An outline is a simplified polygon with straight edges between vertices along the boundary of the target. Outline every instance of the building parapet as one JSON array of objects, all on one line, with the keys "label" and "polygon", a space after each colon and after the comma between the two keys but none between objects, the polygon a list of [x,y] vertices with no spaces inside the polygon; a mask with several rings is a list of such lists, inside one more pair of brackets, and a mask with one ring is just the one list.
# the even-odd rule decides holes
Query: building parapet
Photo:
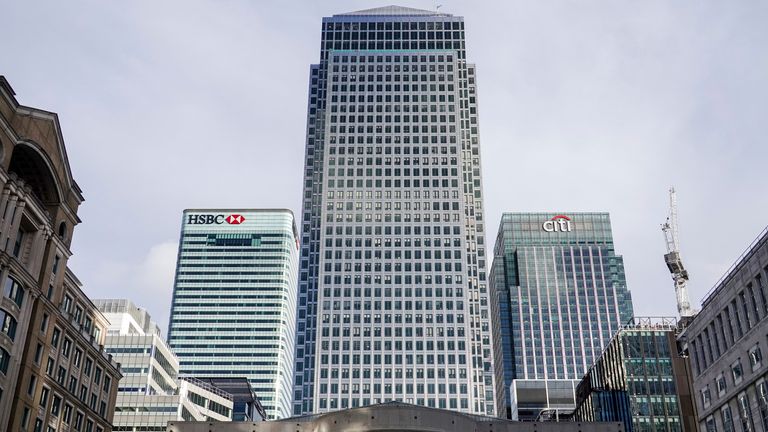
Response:
[{"label": "building parapet", "polygon": [[748,260],[747,257],[757,251],[760,246],[768,241],[768,226],[766,226],[725,272],[722,276],[705,295],[702,301],[702,308],[706,307],[711,300],[723,289],[745,264]]}]

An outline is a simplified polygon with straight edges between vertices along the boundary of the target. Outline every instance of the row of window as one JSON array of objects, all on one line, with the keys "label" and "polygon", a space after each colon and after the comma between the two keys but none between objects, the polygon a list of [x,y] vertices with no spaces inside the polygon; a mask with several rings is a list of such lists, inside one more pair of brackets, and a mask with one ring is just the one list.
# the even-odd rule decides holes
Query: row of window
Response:
[{"label": "row of window", "polygon": [[[442,274],[432,275],[431,274],[401,275],[398,274],[393,276],[389,275],[365,275],[361,277],[360,275],[343,275],[345,276],[337,275],[333,276],[329,275],[323,275],[323,281],[325,285],[341,285],[342,283],[346,285],[374,284],[379,285],[404,285],[442,285],[452,280],[458,285],[462,283],[462,279],[461,275],[452,276],[448,275],[444,277]],[[452,267],[451,263],[445,263],[445,271],[461,271],[463,265],[457,262]],[[434,267],[436,272],[441,272],[443,265],[437,262]],[[392,259],[388,250],[384,254],[384,259]],[[409,251],[406,251],[405,258],[410,260],[411,256]],[[378,259],[382,257],[380,253],[372,254]],[[399,259],[399,251],[395,251],[395,257]],[[371,255],[366,253],[367,260]]]},{"label": "row of window", "polygon": [[466,354],[444,354],[440,353],[436,354],[387,354],[375,353],[373,354],[320,354],[320,365],[358,365],[373,365],[377,366],[386,365],[466,365]]},{"label": "row of window", "polygon": [[[753,327],[759,322],[768,316],[768,296],[763,280],[763,274],[758,274],[742,290],[738,291],[736,295],[724,309],[693,338],[690,345],[695,374],[699,375],[724,354]],[[768,267],[762,271],[768,275]]]},{"label": "row of window", "polygon": [[[379,64],[375,65],[371,64],[366,65],[348,64],[350,59],[345,59],[342,55],[342,64],[333,64],[330,70],[335,73],[360,72],[420,72],[453,72],[455,66],[450,63],[445,64],[445,58],[442,56],[433,57],[431,62],[418,64]],[[381,59],[391,63],[392,58],[381,57]],[[437,60],[437,65],[433,60]],[[371,56],[371,61],[374,59]]]},{"label": "row of window", "polygon": [[[415,50],[463,50],[465,44],[463,40],[448,41],[442,41],[426,40],[426,34],[424,39],[408,41],[387,41],[379,40],[366,42],[366,37],[361,37],[353,41],[324,41],[322,47],[324,51],[331,50]],[[464,57],[460,51],[459,58]]]},{"label": "row of window", "polygon": [[[58,351],[62,358],[56,368],[56,356],[53,352],[47,359],[45,370],[46,374],[54,378],[63,387],[67,388],[73,396],[85,403],[90,393],[89,405],[93,411],[97,410],[99,388],[101,386],[102,396],[98,411],[100,415],[105,416],[107,402],[112,383],[111,377],[107,375],[101,367],[95,365],[95,361],[89,356],[85,355],[82,349],[58,327],[54,326],[51,334],[50,343],[53,349]],[[44,346],[38,342],[34,360],[37,364],[41,364]],[[40,328],[42,334],[47,333],[48,317],[46,313]],[[31,379],[29,385],[30,394],[34,394],[35,381]],[[67,371],[67,365],[71,367],[71,371]],[[86,379],[91,379],[90,387]]]},{"label": "row of window", "polygon": [[[377,154],[401,154],[408,155],[412,153],[414,155],[441,154],[446,155],[450,149],[450,154],[456,154],[456,147],[454,146],[410,147],[405,146],[391,147],[392,146],[383,147],[379,146],[355,147],[332,146],[328,148],[329,155],[333,155],[337,154],[341,155],[368,154],[366,155]],[[391,131],[390,126],[384,126],[384,132],[389,134]],[[387,164],[391,163],[388,158],[382,160]],[[345,165],[341,162],[342,158],[338,158],[339,165]],[[437,164],[436,160],[433,155],[432,163]],[[399,132],[399,126],[396,126],[394,131]],[[399,159],[395,156],[394,162],[398,163]],[[363,163],[358,157],[358,165]],[[340,131],[345,131],[340,125]],[[479,154],[473,150],[473,154]],[[380,164],[376,157],[377,164]],[[348,164],[352,163],[347,159]],[[308,167],[312,164],[308,162]],[[377,125],[377,132],[379,130]],[[468,155],[470,153],[464,152]],[[416,157],[412,159],[415,161]],[[414,162],[414,165],[418,164]]]},{"label": "row of window", "polygon": [[[412,404],[415,404],[432,408],[449,409],[458,409],[460,401],[461,410],[469,410],[468,398],[438,398],[398,398],[397,400]],[[369,398],[318,398],[319,409],[344,409],[370,405],[371,403],[376,404],[395,399]],[[393,394],[393,389],[395,390],[394,394],[403,394],[402,389],[398,391],[397,387],[390,384],[384,384],[383,389],[385,394]],[[382,393],[380,390],[375,393]]]},{"label": "row of window", "polygon": [[[372,29],[368,31],[349,31],[343,32],[339,31],[333,32],[328,31],[323,33],[323,40],[327,42],[332,41],[389,41],[393,40],[398,41],[422,41],[449,40],[464,41],[464,34],[460,31],[377,31]],[[361,59],[366,58],[361,55]],[[430,56],[432,59],[436,56]]]},{"label": "row of window", "polygon": [[[328,188],[362,188],[364,184],[366,188],[370,188],[374,187],[379,188],[383,187],[390,188],[394,187],[398,188],[402,187],[407,188],[415,187],[452,188],[459,188],[459,183],[458,179],[450,179],[446,178],[440,179],[432,179],[431,184],[429,179],[412,179],[408,178],[404,179],[397,178],[393,180],[389,179],[382,180],[380,179],[373,180],[360,178],[358,179],[342,179],[328,179]],[[430,220],[426,214],[424,222],[430,222]],[[436,215],[435,222],[439,222],[440,218]],[[327,223],[333,221],[326,218]],[[481,213],[476,216],[480,219]],[[348,215],[348,220],[352,215]]]},{"label": "row of window", "polygon": [[[425,156],[421,158],[415,157],[403,157],[395,156],[394,158],[390,157],[365,157],[367,158],[359,157],[356,158],[352,157],[345,158],[341,157],[338,158],[338,165],[342,166],[346,165],[350,166],[357,165],[361,166],[365,165],[370,166],[374,165],[378,166],[401,165],[411,165],[411,161],[415,165],[430,165],[430,158]],[[432,165],[449,165],[449,157],[443,157],[432,157],[431,161]],[[336,162],[335,158],[331,157],[328,162],[328,166],[335,166]],[[457,157],[450,157],[450,165],[457,165]],[[381,198],[381,196],[376,198]]]},{"label": "row of window", "polygon": [[399,21],[395,22],[328,22],[323,25],[327,33],[334,30],[337,32],[346,31],[369,30],[389,31],[394,30],[444,30],[464,30],[464,23],[461,21],[424,21],[404,22]]},{"label": "row of window", "polygon": [[[426,314],[423,319],[421,314],[415,314],[415,320],[413,315],[409,314],[337,314],[339,313],[331,314],[326,313],[322,315],[322,323],[346,324],[353,323],[363,323],[367,324],[374,323],[413,323],[414,321],[418,324],[423,322],[429,324],[433,323],[433,314]],[[439,311],[443,309],[443,302],[436,302],[435,308],[425,307],[423,310],[432,311]],[[417,304],[415,308],[409,308],[411,302],[406,302],[406,310],[422,310],[420,301],[416,301]],[[454,320],[454,315],[450,313],[445,314],[445,322],[451,324]],[[443,314],[437,313],[434,320],[438,324],[443,323]],[[456,323],[463,323],[464,321],[462,314],[456,314]],[[457,302],[457,310],[463,310],[463,302]],[[453,310],[453,304],[449,301],[446,306],[447,310]],[[324,304],[323,312],[328,311]],[[428,307],[431,303],[427,301],[425,303]]]},{"label": "row of window", "polygon": [[[756,432],[753,411],[757,411],[759,423],[763,431],[768,430],[768,386],[764,380],[760,380],[755,387],[755,395],[753,400],[747,391],[742,392],[722,406],[719,411],[707,417],[704,422],[703,429],[707,432],[737,432],[734,423],[739,423],[741,432]],[[736,412],[734,416],[732,408],[732,404],[736,406]],[[722,429],[718,429],[718,422]]]},{"label": "row of window", "polygon": [[[336,83],[340,82],[344,83],[369,82],[417,82],[421,81],[428,82],[454,82],[454,74],[414,74],[388,74],[384,75],[380,74],[376,75],[371,74],[367,75],[361,73],[360,75],[352,74],[331,74],[331,82]],[[450,83],[446,89],[452,93],[455,87]],[[373,91],[373,85],[368,85],[368,91]],[[408,86],[403,84],[403,90],[408,92]],[[395,85],[395,91],[400,91],[399,85]],[[382,91],[380,85],[377,85],[377,91]],[[445,91],[446,87],[444,85],[439,91]],[[426,65],[422,65],[424,70],[421,72],[426,72]],[[352,85],[349,91],[354,91],[354,85]],[[369,72],[373,72],[373,67],[369,67]],[[388,92],[392,90],[391,85],[387,90]],[[419,68],[414,68],[414,73]],[[364,85],[360,85],[361,91]],[[345,91],[344,85],[341,91]],[[409,72],[405,70],[402,72]]]},{"label": "row of window", "polygon": [[[736,386],[742,382],[744,377],[744,371],[741,358],[739,358],[729,366],[730,373],[721,373],[716,376],[714,385],[718,398],[725,396],[728,388],[728,381],[727,377],[730,376],[731,383]],[[756,373],[762,366],[763,357],[760,346],[757,344],[748,350],[747,355],[751,371]],[[700,397],[702,406],[706,409],[711,405],[713,399],[709,384],[707,384],[701,391]]]},{"label": "row of window", "polygon": [[[369,168],[365,169],[361,168],[354,169],[350,168],[345,169],[341,168],[337,169],[330,167],[327,171],[327,177],[352,177],[364,179],[368,177],[404,177],[408,176],[417,177],[436,177],[441,176],[445,177],[450,176],[454,177],[458,176],[458,168],[444,168],[440,169],[436,168],[429,169],[425,168],[420,169],[416,168],[411,169],[407,168],[402,169],[398,168],[393,169]],[[458,205],[453,209],[458,211]]]}]

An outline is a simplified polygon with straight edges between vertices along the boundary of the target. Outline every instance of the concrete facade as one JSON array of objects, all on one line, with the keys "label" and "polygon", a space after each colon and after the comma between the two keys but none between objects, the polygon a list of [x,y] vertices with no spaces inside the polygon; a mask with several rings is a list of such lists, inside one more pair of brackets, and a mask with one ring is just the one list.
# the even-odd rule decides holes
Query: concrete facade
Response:
[{"label": "concrete facade", "polygon": [[0,298],[0,430],[26,431],[39,430],[83,430],[105,432],[110,430],[120,373],[118,364],[103,349],[107,321],[84,293],[77,278],[67,267],[73,230],[80,221],[76,213],[84,196],[71,174],[57,114],[20,105],[11,87],[4,77],[0,76],[0,219],[0,279],[3,285],[3,294]]},{"label": "concrete facade", "polygon": [[768,430],[768,359],[763,358],[768,352],[768,257],[768,227],[756,239],[736,261],[732,267],[714,287],[702,303],[702,308],[692,319],[678,339],[689,354],[692,365],[694,394],[696,399],[699,430],[710,432],[732,432],[737,430],[747,432]]},{"label": "concrete facade", "polygon": [[218,423],[210,422],[171,422],[168,426],[167,432],[352,432],[397,431],[408,432],[566,432],[623,432],[624,428],[621,422],[601,423],[561,422],[516,422],[495,418],[460,413],[456,411],[442,410],[395,402],[381,404],[334,412],[259,423],[245,422]]},{"label": "concrete facade", "polygon": [[320,63],[311,66],[310,78],[301,238],[298,322],[293,415],[333,411],[393,400],[484,415],[496,415],[501,397],[495,370],[492,327],[493,300],[487,280],[488,248],[484,232],[476,67],[467,61],[463,17],[394,5],[323,17]]},{"label": "concrete facade", "polygon": [[93,301],[110,322],[104,347],[120,364],[124,377],[120,380],[116,401],[113,432],[164,431],[169,420],[206,420],[231,421],[233,413],[233,399],[231,395],[209,384],[193,378],[178,378],[179,361],[163,339],[159,328],[147,312],[126,299],[102,299]]}]

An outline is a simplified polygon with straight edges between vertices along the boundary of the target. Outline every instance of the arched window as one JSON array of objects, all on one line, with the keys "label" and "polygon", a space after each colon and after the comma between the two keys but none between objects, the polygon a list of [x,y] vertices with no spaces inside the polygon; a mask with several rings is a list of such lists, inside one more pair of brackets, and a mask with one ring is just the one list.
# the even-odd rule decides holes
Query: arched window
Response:
[{"label": "arched window", "polygon": [[58,235],[62,240],[66,240],[67,228],[66,224],[63,220],[59,225],[58,231]]},{"label": "arched window", "polygon": [[26,143],[18,143],[14,147],[11,157],[10,164],[8,171],[14,173],[29,186],[34,196],[45,206],[50,210],[60,203],[60,197],[59,188],[54,173],[44,157],[38,150],[30,144]]},{"label": "arched window", "polygon": [[15,340],[16,331],[17,325],[17,321],[10,313],[3,309],[0,309],[0,331],[10,337],[11,340]]},{"label": "arched window", "polygon": [[14,279],[12,277],[8,277],[5,284],[4,289],[4,296],[11,299],[20,307],[22,306],[24,295],[24,291],[23,286]]}]

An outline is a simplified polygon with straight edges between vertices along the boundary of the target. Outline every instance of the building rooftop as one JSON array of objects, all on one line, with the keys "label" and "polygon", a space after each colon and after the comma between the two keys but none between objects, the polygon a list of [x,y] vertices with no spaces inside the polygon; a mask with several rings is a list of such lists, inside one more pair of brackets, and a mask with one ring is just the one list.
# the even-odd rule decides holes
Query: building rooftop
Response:
[{"label": "building rooftop", "polygon": [[433,11],[413,8],[394,5],[385,6],[334,15],[335,16],[452,16],[449,14],[441,13],[436,10]]},{"label": "building rooftop", "polygon": [[768,241],[768,226],[766,226],[753,241],[735,261],[723,275],[714,285],[706,295],[702,301],[702,307],[705,307],[733,278],[746,264],[749,259],[757,252],[759,248],[764,246]]}]

